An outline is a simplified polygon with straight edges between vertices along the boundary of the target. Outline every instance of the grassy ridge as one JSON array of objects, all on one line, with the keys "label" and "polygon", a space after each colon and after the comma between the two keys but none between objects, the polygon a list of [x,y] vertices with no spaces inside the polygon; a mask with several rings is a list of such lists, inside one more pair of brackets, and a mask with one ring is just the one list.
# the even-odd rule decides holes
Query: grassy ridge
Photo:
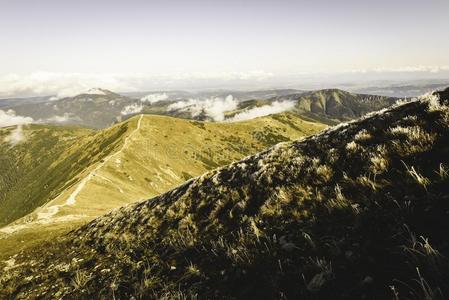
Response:
[{"label": "grassy ridge", "polygon": [[[41,168],[38,174],[29,174],[29,184],[16,184],[17,194],[8,194],[9,200],[4,203],[18,209],[16,214],[8,214],[9,210],[5,209],[4,214],[10,216],[11,220],[28,213],[25,217],[0,230],[0,257],[6,257],[53,235],[52,228],[60,232],[86,222],[115,208],[158,195],[186,181],[207,171],[239,159],[282,141],[293,140],[322,130],[326,125],[306,121],[296,115],[287,114],[259,118],[247,122],[231,123],[213,123],[184,120],[169,117],[147,115],[134,117],[109,129],[74,139],[69,145],[55,143],[62,148],[58,155],[45,148],[40,150],[51,157],[50,163]],[[83,178],[91,177],[79,191],[71,204],[67,206],[67,200],[77,190]],[[27,142],[39,150],[37,140],[30,138]],[[24,147],[14,149],[18,153],[23,153],[31,147]],[[27,154],[33,158],[38,154],[35,150]],[[29,201],[24,196],[19,193],[30,195]],[[14,174],[9,171],[3,174],[7,176]],[[111,159],[107,158],[109,153],[114,155]],[[22,183],[28,182],[22,178]]]},{"label": "grassy ridge", "polygon": [[442,100],[417,101],[402,105],[359,121],[342,125],[298,142],[284,143],[225,167],[211,171],[153,199],[115,211],[90,223],[60,240],[17,256],[14,264],[0,278],[4,297],[25,298],[34,297],[103,298],[131,298],[180,299],[193,298],[236,299],[382,299],[390,298],[443,299],[449,294],[447,257],[449,253],[448,236],[449,189],[449,90]]},{"label": "grassy ridge", "polygon": [[80,128],[60,127],[48,125],[30,125],[24,128],[26,140],[13,147],[3,141],[11,129],[3,129],[0,134],[0,138],[3,142],[0,146],[0,156],[2,160],[0,178],[0,226],[7,224],[27,214],[60,194],[63,190],[72,185],[77,181],[75,177],[88,166],[99,161],[117,146],[120,142],[120,138],[127,130],[127,125],[123,124],[96,134],[89,130]]},{"label": "grassy ridge", "polygon": [[4,138],[9,135],[13,128],[0,130],[0,161],[0,225],[4,225],[22,216],[44,202],[46,198],[51,197],[54,192],[66,182],[63,180],[59,181],[46,176],[52,174],[47,171],[52,169],[52,164],[56,162],[63,154],[66,150],[76,143],[79,138],[82,138],[91,133],[89,130],[77,128],[63,128],[54,126],[32,125],[24,127],[24,134],[27,140],[13,147],[8,143],[4,141]]}]

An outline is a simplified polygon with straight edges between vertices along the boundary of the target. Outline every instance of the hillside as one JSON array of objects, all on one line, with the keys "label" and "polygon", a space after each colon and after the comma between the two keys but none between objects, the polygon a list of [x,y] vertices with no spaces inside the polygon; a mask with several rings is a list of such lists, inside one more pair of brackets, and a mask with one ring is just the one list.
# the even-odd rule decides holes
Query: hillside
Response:
[{"label": "hillside", "polygon": [[337,89],[326,89],[300,94],[289,98],[297,102],[295,108],[300,112],[310,113],[325,116],[332,119],[345,120],[351,120],[362,116],[370,112],[379,110],[393,105],[399,98],[362,94],[352,93]]},{"label": "hillside", "polygon": [[[4,222],[0,225],[9,225],[0,228],[0,257],[17,251],[17,247],[21,248],[42,239],[55,230],[59,231],[83,224],[98,216],[118,207],[155,196],[207,171],[226,164],[280,142],[292,140],[321,131],[326,125],[309,122],[289,113],[237,123],[206,123],[179,119],[163,116],[140,115],[89,136],[70,140],[68,144],[59,143],[50,129],[68,132],[64,128],[39,125],[32,125],[29,129],[36,128],[25,143],[12,148],[6,144],[0,149],[16,155],[8,160],[23,162],[16,172],[10,168],[3,173],[0,178],[9,178],[14,184],[2,188],[6,196],[0,203],[0,211]],[[46,135],[36,133],[39,127]],[[38,156],[44,162],[36,166],[39,161]],[[27,160],[20,158],[27,156]]]},{"label": "hillside", "polygon": [[57,195],[63,190],[72,184],[75,176],[83,169],[99,160],[115,148],[116,137],[120,136],[126,128],[115,128],[96,135],[91,131],[86,129],[73,127],[62,127],[47,125],[28,125],[23,128],[24,141],[12,146],[5,140],[16,127],[0,128],[0,226],[7,224],[29,213],[34,209]]},{"label": "hillside", "polygon": [[122,95],[111,91],[99,88],[94,88],[74,96],[57,99],[53,97],[40,97],[22,98],[0,99],[0,107],[5,110],[12,109],[19,115],[30,117],[36,122],[49,124],[70,125],[78,125],[96,128],[105,128],[113,124],[129,118],[140,113],[164,115],[188,119],[211,120],[207,118],[192,117],[190,113],[179,111],[172,111],[167,109],[170,104],[191,99],[196,99],[200,100],[216,98],[224,98],[229,95],[234,95],[238,101],[245,101],[249,99],[264,99],[300,92],[296,90],[282,89],[251,91],[214,90],[193,92],[177,91],[162,91],[126,93]]},{"label": "hillside", "polygon": [[[366,113],[390,106],[396,102],[398,98],[352,93],[336,89],[320,90],[314,91],[282,90],[240,91],[208,91],[192,92],[174,91],[143,93],[131,93],[126,96],[102,89],[92,89],[75,96],[58,99],[36,99],[32,98],[3,100],[4,110],[13,109],[17,115],[33,118],[36,123],[67,125],[77,125],[100,129],[130,118],[140,113],[170,116],[180,118],[204,121],[239,121],[251,119],[255,117],[284,112],[288,111],[299,115],[312,121],[332,125],[359,117]],[[137,96],[142,98],[132,98]]]},{"label": "hillside", "polygon": [[311,120],[330,125],[334,125],[344,121],[355,119],[364,115],[370,112],[379,110],[393,105],[399,98],[362,94],[352,93],[337,89],[326,89],[324,90],[310,91],[277,96],[267,99],[256,99],[241,101],[238,105],[237,109],[226,112],[226,118],[231,119],[237,115],[246,112],[250,112],[262,107],[275,107],[281,103],[292,103],[293,105],[285,110],[290,112],[295,113]]},{"label": "hillside", "polygon": [[442,93],[388,109],[351,123],[343,124],[299,141],[284,143],[225,167],[211,171],[155,198],[117,210],[97,219],[64,237],[11,258],[0,278],[2,288],[0,296],[19,299],[32,298],[133,298],[184,299],[188,298],[241,299],[404,299],[443,299],[449,294],[447,257],[449,253],[447,240],[449,224],[449,89]]},{"label": "hillside", "polygon": [[7,108],[13,109],[19,115],[28,116],[39,122],[76,125],[80,125],[95,128],[105,128],[120,120],[121,112],[126,106],[137,103],[137,100],[103,89],[92,89],[78,95],[55,100],[48,100],[44,102],[30,103],[25,102],[20,104],[16,101],[15,105]]}]

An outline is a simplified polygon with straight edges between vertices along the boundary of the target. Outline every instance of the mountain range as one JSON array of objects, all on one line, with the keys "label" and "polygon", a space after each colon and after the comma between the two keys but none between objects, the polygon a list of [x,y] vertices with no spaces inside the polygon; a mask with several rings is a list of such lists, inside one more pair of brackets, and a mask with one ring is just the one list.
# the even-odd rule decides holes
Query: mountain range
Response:
[{"label": "mountain range", "polygon": [[[329,124],[335,124],[339,122],[356,118],[368,112],[389,106],[396,102],[399,98],[352,93],[336,89],[312,91],[286,90],[267,90],[243,92],[239,91],[222,91],[189,93],[181,91],[141,93],[131,93],[127,96],[118,94],[104,89],[95,88],[75,96],[58,99],[51,98],[43,99],[12,99],[0,101],[1,110],[12,110],[18,115],[33,118],[35,123],[85,126],[96,129],[105,128],[140,113],[164,115],[204,121],[233,121],[232,116],[242,113],[237,120],[252,118],[254,114],[258,116],[287,111],[322,122]],[[217,106],[213,107],[214,102],[223,103],[217,113]]]},{"label": "mountain range", "polygon": [[[29,247],[4,261],[4,271],[0,276],[0,297],[18,299],[41,298],[87,299],[91,298],[180,299],[200,298],[211,299],[383,299],[387,298],[442,299],[449,293],[449,270],[446,258],[449,254],[448,236],[449,188],[449,94],[447,90],[392,106],[295,141],[275,139],[282,130],[267,136],[274,146],[220,168],[212,164],[209,171],[155,197],[114,210],[68,233]],[[213,135],[219,129],[208,126],[238,126],[243,123],[206,123],[174,119],[157,128],[155,118],[143,125],[144,117],[138,116],[127,121],[137,123],[131,133],[138,135],[152,128],[182,135],[182,126],[194,126]],[[329,101],[326,96],[314,94],[295,104],[297,108],[316,113],[307,103],[322,103],[316,109],[330,116],[335,113],[349,119],[363,113],[363,108],[340,109],[350,101]],[[274,122],[290,124],[296,113],[268,117]],[[118,163],[113,153],[99,161],[102,167]],[[141,170],[154,164],[149,161],[132,167]],[[230,141],[229,147],[244,144],[244,139]],[[127,135],[122,145],[130,145],[134,136]],[[383,107],[384,98],[368,105]],[[108,190],[92,194],[91,202]],[[130,150],[129,159],[138,153]],[[91,171],[85,178],[96,177]],[[183,122],[171,128],[172,122]],[[144,125],[147,130],[135,131]],[[253,130],[262,129],[258,123]],[[133,193],[132,188],[122,192]],[[224,150],[215,149],[214,154]],[[242,155],[249,154],[255,147]]]}]

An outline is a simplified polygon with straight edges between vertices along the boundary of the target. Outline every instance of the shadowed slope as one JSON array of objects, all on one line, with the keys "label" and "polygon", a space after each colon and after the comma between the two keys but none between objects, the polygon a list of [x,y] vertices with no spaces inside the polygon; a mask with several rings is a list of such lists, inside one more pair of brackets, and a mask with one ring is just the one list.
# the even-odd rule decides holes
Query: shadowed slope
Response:
[{"label": "shadowed slope", "polygon": [[197,295],[201,298],[278,299],[317,298],[378,299],[398,297],[419,298],[443,298],[449,291],[447,280],[449,246],[446,240],[449,233],[449,120],[448,99],[439,100],[433,95],[426,100],[411,102],[377,113],[355,122],[341,125],[300,141],[280,144],[270,149],[194,179],[171,191],[147,201],[115,211],[90,223],[49,246],[19,255],[1,280],[4,295],[18,298],[64,296],[69,298],[112,297],[146,297],[176,299]]}]

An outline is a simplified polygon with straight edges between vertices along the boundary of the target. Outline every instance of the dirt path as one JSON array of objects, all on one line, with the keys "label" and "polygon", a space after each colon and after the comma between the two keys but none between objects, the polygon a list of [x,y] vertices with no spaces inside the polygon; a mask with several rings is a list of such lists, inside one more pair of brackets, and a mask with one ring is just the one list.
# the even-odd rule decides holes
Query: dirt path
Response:
[{"label": "dirt path", "polygon": [[[82,192],[86,185],[88,183],[96,176],[104,180],[111,182],[111,180],[97,173],[107,162],[116,157],[129,147],[129,143],[132,137],[140,131],[143,114],[141,114],[138,121],[135,129],[126,137],[122,146],[119,150],[111,154],[105,158],[85,177],[81,180],[75,190],[71,193],[63,204],[51,205],[51,203],[55,201],[64,194],[65,191],[58,196],[43,207],[36,210],[43,210],[37,213],[37,219],[33,223],[39,223],[46,224],[50,222],[59,220],[61,218],[53,218],[59,211],[62,207],[75,205],[77,200],[78,195]],[[19,224],[7,226],[0,229],[0,233],[11,233],[29,227],[31,223],[24,223],[26,224]],[[70,220],[70,215],[66,215],[67,219]],[[78,217],[82,217],[82,215],[78,215]]]},{"label": "dirt path", "polygon": [[118,151],[111,154],[105,158],[104,158],[102,162],[96,166],[94,170],[93,170],[84,178],[81,181],[77,187],[70,195],[66,200],[65,205],[74,205],[76,202],[76,198],[79,194],[84,188],[85,186],[96,174],[105,164],[128,148],[130,139],[139,131],[141,126],[141,122],[143,115],[141,114],[138,121],[135,129],[125,138],[123,146]]}]

